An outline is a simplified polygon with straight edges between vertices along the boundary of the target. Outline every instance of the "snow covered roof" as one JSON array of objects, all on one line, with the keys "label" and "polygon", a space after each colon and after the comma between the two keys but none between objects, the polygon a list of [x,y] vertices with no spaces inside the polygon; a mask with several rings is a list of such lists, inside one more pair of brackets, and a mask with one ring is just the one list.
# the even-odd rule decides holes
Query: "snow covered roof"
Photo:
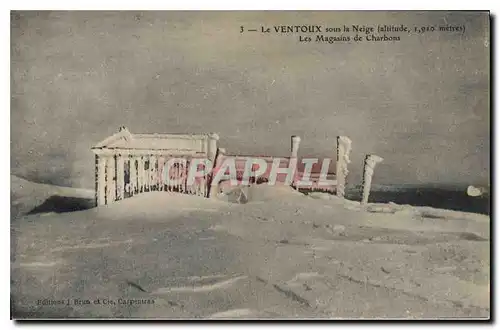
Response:
[{"label": "snow covered roof", "polygon": [[103,140],[91,148],[95,151],[101,149],[115,149],[138,150],[165,150],[188,151],[200,153],[205,153],[207,150],[207,145],[209,138],[214,138],[218,139],[217,135],[212,133],[206,134],[133,134],[125,127],[120,127],[118,132]]}]

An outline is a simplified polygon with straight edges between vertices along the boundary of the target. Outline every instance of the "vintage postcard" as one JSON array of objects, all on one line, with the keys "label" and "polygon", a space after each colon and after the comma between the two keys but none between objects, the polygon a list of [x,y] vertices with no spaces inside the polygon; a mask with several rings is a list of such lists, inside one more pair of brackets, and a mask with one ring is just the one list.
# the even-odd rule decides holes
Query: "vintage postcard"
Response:
[{"label": "vintage postcard", "polygon": [[239,320],[338,319],[463,319],[486,320],[490,319],[490,12],[483,11],[11,11],[11,319],[235,319]]}]

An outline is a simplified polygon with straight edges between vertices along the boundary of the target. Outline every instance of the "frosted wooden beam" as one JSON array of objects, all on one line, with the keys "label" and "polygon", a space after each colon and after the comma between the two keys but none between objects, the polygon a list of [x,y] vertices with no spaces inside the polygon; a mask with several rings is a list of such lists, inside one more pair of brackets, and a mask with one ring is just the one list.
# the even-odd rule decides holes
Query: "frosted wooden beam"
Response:
[{"label": "frosted wooden beam", "polygon": [[106,204],[110,204],[114,202],[116,199],[116,176],[115,157],[109,157],[106,163],[106,180],[107,178],[106,187]]},{"label": "frosted wooden beam", "polygon": [[226,155],[226,149],[224,148],[218,148],[217,150],[217,154],[214,162],[213,163],[213,169],[212,169],[210,181],[208,182],[209,186],[208,188],[207,197],[215,197],[217,196],[219,192],[220,184],[214,185],[212,185],[212,181],[214,178],[216,174],[214,170],[215,169],[220,169],[221,166]]},{"label": "frosted wooden beam", "polygon": [[297,177],[298,177],[296,172],[297,166],[298,156],[298,152],[301,140],[302,139],[298,136],[292,136],[291,139],[291,156],[289,162],[289,168],[294,167],[295,169],[294,176],[292,179],[291,184],[294,188],[295,186],[295,182]]},{"label": "frosted wooden beam", "polygon": [[147,187],[148,191],[152,191],[153,179],[153,167],[154,165],[152,156],[151,155],[147,158],[149,162],[149,166],[147,172]]},{"label": "frosted wooden beam", "polygon": [[137,157],[130,157],[130,162],[129,173],[130,177],[129,181],[130,185],[130,194],[133,195],[135,194],[137,187],[137,170],[136,163]]},{"label": "frosted wooden beam", "polygon": [[215,159],[217,152],[217,146],[219,139],[219,138],[218,134],[214,133],[210,133],[208,137],[208,146],[207,155],[209,160],[213,162],[215,161]]},{"label": "frosted wooden beam", "polygon": [[166,160],[164,156],[163,155],[159,155],[161,156],[158,159],[158,177],[159,187],[159,191],[163,191],[164,189],[165,183],[164,176],[165,164]]},{"label": "frosted wooden beam", "polygon": [[135,133],[134,132],[133,137],[139,138],[150,137],[167,139],[178,140],[203,140],[208,138],[210,134],[214,134],[213,133],[207,134],[191,134],[159,133]]},{"label": "frosted wooden beam", "polygon": [[200,157],[207,156],[207,152],[199,152],[195,150],[185,149],[124,149],[118,148],[114,149],[110,148],[93,148],[92,150],[94,154],[101,155],[106,155],[111,156],[117,153],[124,155],[144,156],[155,155],[160,155],[176,157],[189,156],[195,156]]},{"label": "frosted wooden beam", "polygon": [[158,156],[155,157],[154,177],[155,178],[154,181],[155,190],[159,190],[160,182],[160,157]]},{"label": "frosted wooden beam", "polygon": [[338,197],[344,198],[345,194],[345,190],[346,180],[348,173],[348,165],[350,162],[349,156],[351,151],[351,147],[352,141],[348,137],[344,136],[337,136],[337,153],[336,176],[337,184],[336,193]]},{"label": "frosted wooden beam", "polygon": [[124,157],[121,155],[117,155],[116,160],[117,164],[116,173],[116,199],[119,200],[123,199],[125,195],[125,191],[124,170]]},{"label": "frosted wooden beam", "polygon": [[[145,180],[144,184],[145,186],[144,191],[150,191],[151,172],[151,158],[150,156],[146,156],[145,158],[144,156],[145,164],[144,170]],[[146,168],[146,161],[148,165],[147,171]]]},{"label": "frosted wooden beam", "polygon": [[104,205],[106,204],[106,157],[101,157],[96,155],[96,167],[97,165],[96,174],[96,202],[97,206]]},{"label": "frosted wooden beam", "polygon": [[144,167],[144,160],[142,156],[138,157],[138,193],[142,193],[144,190],[144,172],[145,174]]},{"label": "frosted wooden beam", "polygon": [[293,158],[297,158],[298,154],[299,146],[300,146],[301,138],[298,136],[292,136],[291,139],[291,157]]},{"label": "frosted wooden beam", "polygon": [[363,176],[363,188],[362,199],[361,203],[364,204],[368,203],[368,200],[371,188],[372,178],[374,173],[374,169],[379,162],[383,161],[383,158],[375,155],[367,155],[365,159],[364,165]]}]

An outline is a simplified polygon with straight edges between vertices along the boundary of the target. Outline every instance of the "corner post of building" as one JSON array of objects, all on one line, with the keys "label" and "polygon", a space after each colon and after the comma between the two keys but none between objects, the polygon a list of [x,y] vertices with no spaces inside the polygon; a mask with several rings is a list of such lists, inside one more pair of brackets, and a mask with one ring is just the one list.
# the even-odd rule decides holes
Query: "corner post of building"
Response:
[{"label": "corner post of building", "polygon": [[379,162],[383,161],[383,158],[376,155],[367,155],[364,162],[363,177],[363,188],[361,204],[367,204],[371,188],[372,178],[374,173],[374,169]]},{"label": "corner post of building", "polygon": [[337,183],[336,192],[337,196],[344,199],[345,193],[346,180],[348,173],[348,165],[350,162],[349,156],[351,151],[352,141],[348,137],[344,136],[337,136],[337,153],[336,176]]},{"label": "corner post of building", "polygon": [[154,179],[155,161],[154,156],[151,152],[151,150],[150,149],[150,154],[148,158],[149,160],[148,179],[148,185],[150,193],[152,190],[153,192],[154,183]]},{"label": "corner post of building", "polygon": [[210,133],[208,137],[208,146],[207,155],[209,160],[214,164],[216,156],[217,156],[217,146],[219,139],[219,135],[216,133]]},{"label": "corner post of building", "polygon": [[301,140],[302,139],[298,136],[292,136],[291,139],[291,155],[289,164],[289,168],[293,168],[293,175],[291,183],[292,187],[295,187],[296,178],[298,177],[297,169],[298,153],[299,148]]},{"label": "corner post of building", "polygon": [[140,193],[144,192],[144,183],[145,185],[144,174],[145,170],[144,163],[144,157],[143,155],[139,155],[137,161],[138,159],[138,174],[137,172],[138,178],[138,193]]},{"label": "corner post of building", "polygon": [[137,184],[137,176],[136,159],[135,155],[131,154],[133,155],[129,155],[129,159],[130,165],[129,169],[130,177],[129,181],[130,187],[130,196],[135,195],[135,191]]},{"label": "corner post of building", "polygon": [[[150,176],[151,166],[151,161],[150,156],[151,155],[147,154],[143,157],[144,165],[144,170],[143,187],[144,185],[143,191],[148,193],[150,185],[150,180],[151,174]],[[147,169],[146,167],[147,164]]]},{"label": "corner post of building", "polygon": [[226,154],[226,152],[225,148],[218,148],[216,154],[213,164],[211,174],[211,178],[209,184],[208,190],[207,197],[215,197],[218,195],[220,186],[219,183],[214,181],[215,177],[220,169]]},{"label": "corner post of building", "polygon": [[107,179],[106,190],[106,204],[109,204],[115,201],[116,201],[116,168],[115,164],[116,160],[115,154],[111,154],[111,155],[107,157],[106,166]]},{"label": "corner post of building", "polygon": [[158,173],[157,175],[158,179],[159,191],[163,191],[165,186],[164,177],[165,164],[166,160],[164,155],[162,154],[160,154],[158,158]]},{"label": "corner post of building", "polygon": [[122,154],[118,153],[116,156],[116,199],[119,200],[123,199],[125,195],[124,193],[125,191],[125,186],[124,188],[125,183],[124,178],[124,158]]},{"label": "corner post of building", "polygon": [[96,185],[95,189],[96,197],[95,195],[96,201],[96,205],[98,206],[106,204],[106,189],[105,191],[106,183],[105,179],[106,175],[106,158],[96,153],[95,155],[96,167],[95,175]]}]

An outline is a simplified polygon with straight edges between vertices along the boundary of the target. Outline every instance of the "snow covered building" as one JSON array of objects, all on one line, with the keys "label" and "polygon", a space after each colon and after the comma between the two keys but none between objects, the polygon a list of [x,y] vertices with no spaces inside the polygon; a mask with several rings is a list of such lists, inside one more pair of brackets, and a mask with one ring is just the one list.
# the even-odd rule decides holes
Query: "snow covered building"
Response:
[{"label": "snow covered building", "polygon": [[[296,162],[296,170],[291,181],[286,179],[287,175],[283,173],[277,175],[275,184],[291,184],[295,189],[308,190],[321,190],[335,192],[340,198],[344,196],[351,141],[342,135],[337,138],[337,149],[335,169],[327,172],[325,177],[331,182],[329,186],[318,186],[321,164],[314,165],[309,176],[312,185],[304,186],[299,185],[304,174],[304,167],[298,155],[300,137],[292,135],[290,155],[284,156],[232,155],[226,153],[225,149],[218,147],[219,136],[215,133],[203,134],[132,134],[126,127],[120,127],[119,131],[91,148],[95,155],[96,180],[95,189],[97,205],[105,205],[140,193],[152,191],[172,191],[208,197],[235,187],[233,182],[221,181],[212,186],[212,180],[227,159],[234,161],[237,181],[236,185],[258,184],[268,181],[274,161],[279,158],[279,168],[288,168],[291,162]],[[267,169],[257,177],[245,181],[242,177],[248,159],[258,159],[267,164]],[[204,170],[209,174],[202,175],[192,180],[188,180],[188,172],[192,164],[195,168],[193,160],[208,160],[212,168]],[[183,162],[168,162],[180,158]]]},{"label": "snow covered building", "polygon": [[95,188],[97,205],[103,205],[144,192],[153,191],[173,191],[184,192],[197,195],[207,196],[207,178],[199,178],[190,186],[186,186],[185,181],[175,185],[165,185],[163,169],[169,158],[186,158],[186,164],[176,164],[170,172],[177,177],[184,177],[190,162],[197,158],[215,160],[219,138],[217,134],[133,134],[125,127],[120,127],[119,131],[95,145],[92,149],[95,155],[96,175],[96,181]]}]

